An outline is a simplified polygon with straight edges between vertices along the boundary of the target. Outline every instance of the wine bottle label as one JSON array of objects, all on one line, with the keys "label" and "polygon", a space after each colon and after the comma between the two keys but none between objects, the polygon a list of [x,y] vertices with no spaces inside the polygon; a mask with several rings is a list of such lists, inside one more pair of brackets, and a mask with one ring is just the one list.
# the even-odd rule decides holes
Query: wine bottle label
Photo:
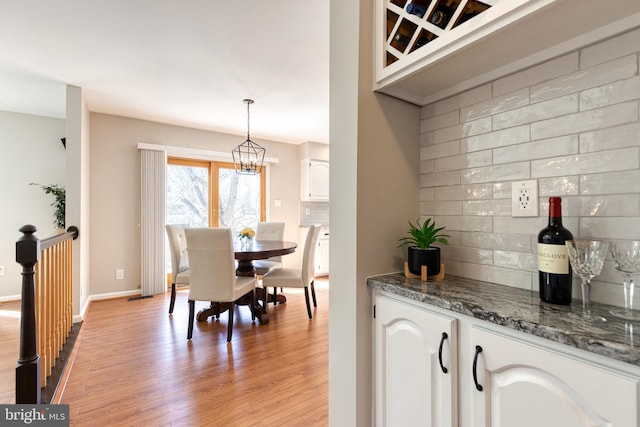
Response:
[{"label": "wine bottle label", "polygon": [[556,274],[569,274],[569,261],[567,249],[565,245],[558,245],[538,243],[538,267],[539,271]]}]

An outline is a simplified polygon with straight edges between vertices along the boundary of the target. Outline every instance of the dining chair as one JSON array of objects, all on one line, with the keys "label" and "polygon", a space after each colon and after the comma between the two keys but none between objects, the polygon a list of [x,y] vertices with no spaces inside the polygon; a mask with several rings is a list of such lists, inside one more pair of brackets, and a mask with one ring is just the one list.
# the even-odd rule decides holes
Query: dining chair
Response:
[{"label": "dining chair", "polygon": [[192,339],[193,326],[195,311],[195,301],[209,301],[216,304],[229,303],[229,310],[227,332],[227,342],[231,342],[235,302],[249,294],[252,320],[255,320],[255,277],[237,277],[231,229],[227,228],[210,228],[189,228],[185,230],[190,266],[190,285],[188,301],[189,305],[189,318],[187,339]]},{"label": "dining chair", "polygon": [[308,317],[312,320],[312,316],[309,297],[309,287],[311,291],[314,307],[317,307],[314,285],[314,267],[315,251],[321,228],[321,225],[311,225],[306,236],[301,265],[301,269],[287,268],[277,268],[265,274],[262,278],[262,283],[266,293],[267,287],[304,288]]},{"label": "dining chair", "polygon": [[[256,235],[256,240],[276,240],[283,241],[285,222],[259,222],[257,226]],[[282,256],[274,257],[264,260],[255,260],[253,263],[257,276],[262,276],[275,268],[278,268],[282,266]]]},{"label": "dining chair", "polygon": [[168,237],[171,255],[171,268],[172,272],[171,287],[171,294],[169,310],[169,314],[172,314],[174,309],[176,296],[176,285],[188,285],[190,276],[188,255],[186,248],[186,241],[184,231],[187,225],[179,225],[167,224],[166,229]]}]

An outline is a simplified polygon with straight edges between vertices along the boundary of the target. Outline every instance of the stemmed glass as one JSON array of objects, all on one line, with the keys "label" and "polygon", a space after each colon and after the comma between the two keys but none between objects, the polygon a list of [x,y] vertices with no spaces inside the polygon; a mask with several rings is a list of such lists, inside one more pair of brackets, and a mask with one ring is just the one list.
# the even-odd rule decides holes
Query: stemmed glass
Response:
[{"label": "stemmed glass", "polygon": [[592,240],[567,240],[565,244],[567,248],[572,269],[579,275],[582,281],[581,285],[583,310],[581,314],[570,313],[570,316],[586,321],[607,321],[602,317],[592,315],[590,303],[591,289],[591,279],[601,273],[608,246],[608,242]]},{"label": "stemmed glass", "polygon": [[615,316],[628,320],[640,320],[640,313],[633,310],[634,282],[634,276],[640,274],[640,241],[616,241],[611,243],[610,251],[615,265],[615,269],[621,272],[624,276],[624,310],[611,310],[610,313]]}]

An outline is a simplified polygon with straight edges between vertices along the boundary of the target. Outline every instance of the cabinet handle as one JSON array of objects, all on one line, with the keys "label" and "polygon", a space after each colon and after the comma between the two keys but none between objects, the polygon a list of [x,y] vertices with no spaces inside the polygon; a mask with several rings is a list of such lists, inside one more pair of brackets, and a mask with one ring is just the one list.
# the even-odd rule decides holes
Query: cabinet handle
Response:
[{"label": "cabinet handle", "polygon": [[448,333],[444,332],[443,331],[439,347],[439,362],[443,373],[448,373],[448,369],[444,366],[443,367],[442,357],[442,353],[444,342],[448,337]]},{"label": "cabinet handle", "polygon": [[481,346],[477,345],[476,345],[475,349],[475,353],[473,361],[473,371],[472,369],[474,384],[475,382],[475,386],[478,391],[483,391],[483,386],[478,383],[477,376],[477,362],[478,356],[483,350]]}]

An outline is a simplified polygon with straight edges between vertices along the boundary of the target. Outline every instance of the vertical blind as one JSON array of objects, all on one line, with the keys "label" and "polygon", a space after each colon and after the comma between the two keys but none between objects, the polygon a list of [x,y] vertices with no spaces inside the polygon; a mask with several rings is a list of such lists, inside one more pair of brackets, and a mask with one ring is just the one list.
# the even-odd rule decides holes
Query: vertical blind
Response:
[{"label": "vertical blind", "polygon": [[165,234],[166,161],[166,152],[157,150],[141,149],[141,264],[141,293],[143,297],[166,292],[165,257]]}]

